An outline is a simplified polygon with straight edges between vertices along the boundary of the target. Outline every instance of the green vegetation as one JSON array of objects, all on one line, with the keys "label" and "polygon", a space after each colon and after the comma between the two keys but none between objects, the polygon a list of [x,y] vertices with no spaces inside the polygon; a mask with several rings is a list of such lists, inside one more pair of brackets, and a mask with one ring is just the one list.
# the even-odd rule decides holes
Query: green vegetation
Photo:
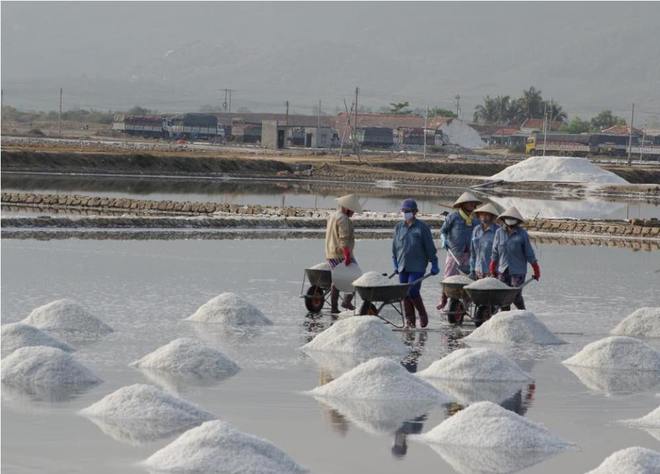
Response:
[{"label": "green vegetation", "polygon": [[407,100],[403,102],[393,102],[389,104],[390,106],[388,113],[393,114],[411,114],[412,110],[409,108],[410,104]]},{"label": "green vegetation", "polygon": [[542,92],[534,87],[530,87],[529,89],[524,91],[521,97],[517,98],[512,98],[509,96],[484,97],[484,102],[476,107],[473,119],[476,122],[490,124],[515,125],[519,125],[525,120],[531,118],[544,118],[544,112],[547,112],[548,118],[552,121],[566,122],[567,118],[567,114],[559,104],[552,100],[544,100],[542,96]]},{"label": "green vegetation", "polygon": [[561,127],[561,131],[569,133],[577,133],[598,132],[613,126],[620,125],[625,126],[627,123],[625,119],[621,117],[613,115],[609,109],[601,112],[591,119],[590,121],[584,120],[577,116],[573,118],[570,122]]}]

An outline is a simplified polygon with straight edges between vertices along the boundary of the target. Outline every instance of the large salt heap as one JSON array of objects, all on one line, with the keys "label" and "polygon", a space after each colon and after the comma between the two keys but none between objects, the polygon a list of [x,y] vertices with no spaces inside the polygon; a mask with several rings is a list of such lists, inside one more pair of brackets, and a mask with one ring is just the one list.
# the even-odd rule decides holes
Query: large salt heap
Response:
[{"label": "large salt heap", "polygon": [[485,342],[509,344],[522,344],[526,343],[543,344],[561,344],[565,342],[553,334],[532,312],[524,310],[513,310],[498,313],[485,322],[463,340],[473,342]]},{"label": "large salt heap", "polygon": [[30,325],[19,323],[6,324],[1,326],[2,356],[3,358],[17,349],[24,347],[41,346],[54,347],[67,352],[74,352],[73,348],[67,344]]},{"label": "large salt heap", "polygon": [[191,375],[204,378],[224,378],[237,373],[240,369],[237,364],[220,352],[205,345],[198,340],[187,338],[178,338],[135,361],[129,365],[137,368],[160,371],[183,376]]},{"label": "large salt heap", "polygon": [[640,447],[632,447],[617,451],[608,457],[596,468],[585,474],[657,474],[660,470],[660,452]]},{"label": "large salt heap", "polygon": [[441,359],[434,362],[426,369],[417,374],[421,377],[454,380],[484,382],[526,382],[531,381],[531,377],[520,369],[516,363],[507,357],[489,349],[483,348],[462,348],[454,351]]},{"label": "large salt heap", "polygon": [[91,339],[95,339],[113,332],[112,328],[99,319],[94,316],[82,306],[73,300],[67,299],[60,299],[34,309],[22,322],[66,339],[80,339],[84,340]]},{"label": "large salt heap", "polygon": [[639,337],[660,338],[660,307],[643,307],[638,309],[629,315],[609,332],[613,335]]},{"label": "large salt heap", "polygon": [[660,353],[641,340],[624,336],[610,336],[588,344],[579,352],[573,356],[563,361],[564,364],[582,367],[611,370],[632,371],[660,371]]},{"label": "large salt heap", "polygon": [[260,310],[245,300],[235,293],[225,292],[213,298],[206,303],[199,307],[195,313],[187,318],[186,320],[198,322],[225,324],[231,326],[242,326],[269,325],[273,323],[267,318],[263,314]]},{"label": "large salt heap", "polygon": [[400,400],[404,401],[419,400],[428,400],[443,403],[450,401],[445,395],[436,389],[432,385],[418,377],[409,373],[401,364],[384,357],[378,357],[361,364],[338,378],[326,384],[313,389],[310,393],[315,396],[331,398],[365,400]]},{"label": "large salt heap", "polygon": [[215,417],[196,406],[151,385],[138,384],[120,388],[92,405],[80,411],[81,415],[88,417],[106,433],[117,439],[134,443],[138,443],[156,440],[195,426]]},{"label": "large salt heap", "polygon": [[519,163],[515,164],[492,176],[491,180],[501,180],[513,182],[526,181],[546,181],[607,184],[627,184],[626,180],[615,174],[601,168],[586,158],[554,156],[532,156]]},{"label": "large salt heap", "polygon": [[379,272],[374,271],[370,271],[363,274],[358,278],[352,282],[353,286],[362,287],[370,287],[391,286],[400,284],[398,280],[390,279],[385,275]]},{"label": "large salt heap", "polygon": [[336,322],[327,329],[315,336],[313,340],[302,347],[304,351],[318,351],[348,353],[360,357],[372,357],[384,355],[405,355],[410,351],[398,336],[386,327],[385,323],[377,317],[371,316],[353,316]]},{"label": "large salt heap", "polygon": [[215,420],[205,423],[184,433],[178,438],[149,457],[144,463],[147,468],[159,472],[237,473],[268,473],[275,474],[307,472],[284,452],[266,440],[238,431],[226,422]]},{"label": "large salt heap", "polygon": [[634,426],[641,427],[656,428],[660,428],[660,406],[646,415],[637,419],[623,420],[624,423]]}]

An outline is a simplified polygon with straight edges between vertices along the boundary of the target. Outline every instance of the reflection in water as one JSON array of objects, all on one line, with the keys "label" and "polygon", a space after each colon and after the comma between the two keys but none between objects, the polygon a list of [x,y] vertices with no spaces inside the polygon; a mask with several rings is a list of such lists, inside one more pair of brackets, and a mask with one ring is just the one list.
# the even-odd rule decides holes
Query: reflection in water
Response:
[{"label": "reflection in water", "polygon": [[404,331],[404,343],[412,350],[407,357],[403,359],[402,364],[410,373],[417,373],[418,361],[422,354],[428,335],[426,331]]},{"label": "reflection in water", "polygon": [[196,335],[201,339],[215,345],[212,347],[221,347],[225,345],[234,346],[239,346],[263,334],[266,329],[264,326],[250,326],[234,327],[229,325],[189,321]]},{"label": "reflection in water", "polygon": [[191,428],[200,424],[201,422],[192,423],[168,422],[167,420],[155,419],[112,419],[89,417],[87,418],[93,423],[104,433],[114,439],[121,442],[133,445],[140,445],[175,436],[184,432]]},{"label": "reflection in water", "polygon": [[411,434],[415,435],[418,434],[422,434],[424,423],[427,419],[427,415],[422,415],[409,421],[405,421],[395,433],[394,438],[394,443],[391,449],[392,455],[397,458],[403,458],[407,453],[407,436]]},{"label": "reflection in water", "polygon": [[606,395],[610,395],[631,394],[653,390],[660,382],[660,373],[653,371],[619,371],[573,366],[565,366],[579,379],[582,384],[592,391]]},{"label": "reflection in water", "polygon": [[489,401],[498,404],[507,409],[520,415],[524,415],[530,407],[533,401],[536,389],[535,384],[524,384],[513,382],[478,382],[435,379],[428,378],[427,381],[433,385],[439,390],[445,393],[462,405],[466,406],[481,401]]},{"label": "reflection in water", "polygon": [[305,338],[304,342],[307,343],[311,341],[315,336],[326,329],[337,319],[337,315],[330,315],[330,322],[325,321],[325,315],[321,313],[307,313],[302,324],[305,334]]},{"label": "reflection in water", "polygon": [[175,394],[185,393],[195,387],[211,387],[232,376],[236,373],[226,373],[219,377],[204,377],[193,374],[186,374],[186,375],[170,373],[165,371],[140,368],[139,371],[150,381]]},{"label": "reflection in water", "polygon": [[72,400],[96,385],[101,382],[93,382],[95,383],[75,384],[68,384],[48,386],[33,384],[12,384],[2,383],[2,396],[3,402],[5,399],[20,404],[34,402],[63,402]]}]

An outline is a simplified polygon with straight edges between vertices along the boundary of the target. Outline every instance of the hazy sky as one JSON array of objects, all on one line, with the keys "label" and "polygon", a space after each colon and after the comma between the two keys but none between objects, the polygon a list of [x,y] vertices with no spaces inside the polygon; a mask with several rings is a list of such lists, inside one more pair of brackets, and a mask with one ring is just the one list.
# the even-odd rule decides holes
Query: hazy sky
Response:
[{"label": "hazy sky", "polygon": [[5,104],[38,109],[56,109],[59,86],[65,89],[65,108],[86,107],[121,109],[137,104],[163,111],[197,110],[204,104],[218,105],[225,94],[219,89],[234,88],[232,108],[246,107],[252,110],[284,111],[284,100],[290,100],[292,112],[310,113],[317,100],[322,100],[326,111],[333,113],[351,102],[355,85],[361,88],[361,103],[376,110],[391,101],[408,100],[415,106],[438,105],[453,108],[453,97],[460,93],[464,118],[471,117],[474,106],[487,94],[517,95],[532,84],[562,104],[569,113],[589,116],[607,107],[626,115],[632,102],[638,104],[640,120],[660,119],[660,3],[288,3],[55,3],[2,2],[2,83]]}]

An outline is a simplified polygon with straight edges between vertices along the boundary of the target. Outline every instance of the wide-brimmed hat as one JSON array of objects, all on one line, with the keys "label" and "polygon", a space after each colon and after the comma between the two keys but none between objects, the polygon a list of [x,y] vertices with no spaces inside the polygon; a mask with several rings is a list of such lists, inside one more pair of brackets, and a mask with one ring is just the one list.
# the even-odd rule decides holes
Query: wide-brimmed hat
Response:
[{"label": "wide-brimmed hat", "polygon": [[480,204],[482,201],[469,191],[467,191],[462,194],[459,197],[454,203],[452,207],[457,207],[461,205],[461,204],[470,203],[470,202]]},{"label": "wide-brimmed hat", "polygon": [[357,196],[353,194],[349,194],[336,199],[339,205],[345,208],[357,213],[362,212],[362,207]]},{"label": "wide-brimmed hat", "polygon": [[480,206],[473,211],[474,214],[481,213],[488,213],[496,217],[498,216],[500,212],[498,208],[492,203],[489,202]]},{"label": "wide-brimmed hat", "polygon": [[524,222],[524,219],[521,214],[515,206],[512,206],[507,209],[498,216],[499,219],[511,218],[515,219],[521,222]]}]

